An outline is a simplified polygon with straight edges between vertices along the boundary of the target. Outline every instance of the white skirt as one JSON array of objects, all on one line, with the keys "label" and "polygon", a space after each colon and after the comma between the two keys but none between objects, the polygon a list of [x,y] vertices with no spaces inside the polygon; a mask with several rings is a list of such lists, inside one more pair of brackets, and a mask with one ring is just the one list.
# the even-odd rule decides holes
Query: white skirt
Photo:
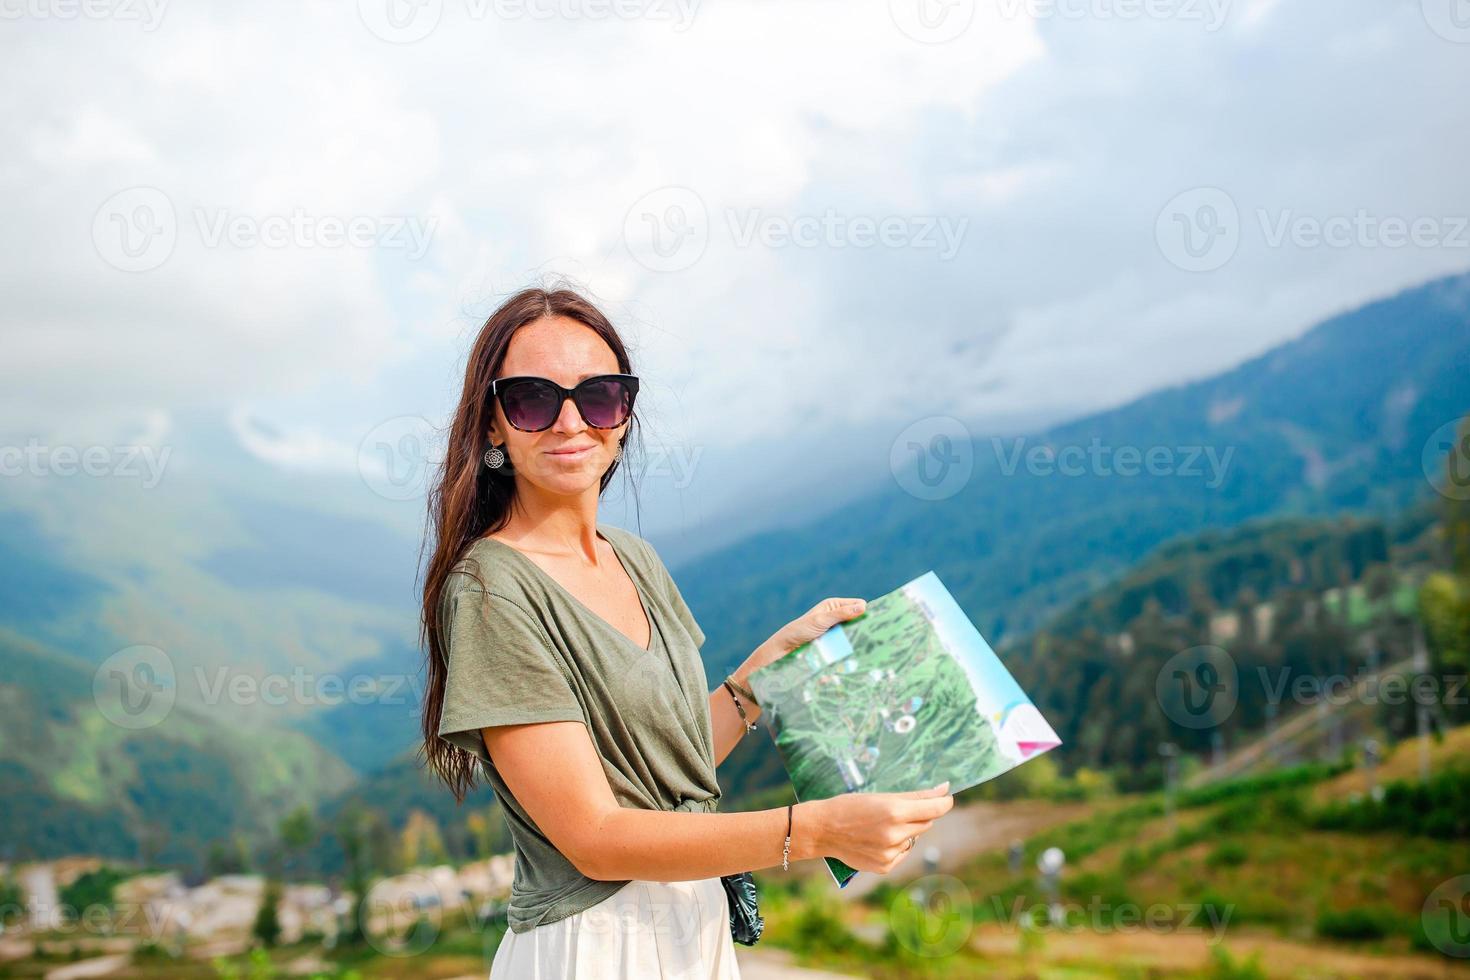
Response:
[{"label": "white skirt", "polygon": [[668,882],[633,880],[609,898],[585,910],[521,933],[506,932],[491,964],[490,980],[561,980],[591,978],[690,980],[740,980],[729,922],[728,900],[719,876],[700,880]]}]

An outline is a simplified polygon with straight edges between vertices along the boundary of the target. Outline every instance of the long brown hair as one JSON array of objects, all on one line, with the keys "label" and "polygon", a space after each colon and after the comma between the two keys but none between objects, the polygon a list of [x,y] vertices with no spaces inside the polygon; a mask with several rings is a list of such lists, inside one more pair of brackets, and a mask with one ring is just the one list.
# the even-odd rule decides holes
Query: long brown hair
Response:
[{"label": "long brown hair", "polygon": [[[578,293],[566,287],[554,289],[529,288],[514,294],[492,313],[481,328],[468,357],[460,400],[450,425],[444,458],[429,484],[424,548],[430,555],[424,574],[420,642],[426,653],[427,675],[422,710],[423,762],[445,782],[460,803],[476,785],[477,756],[439,737],[448,665],[447,638],[441,635],[438,613],[441,593],[452,571],[474,541],[506,526],[515,494],[515,477],[489,469],[481,458],[489,447],[488,432],[495,415],[489,387],[502,367],[512,336],[522,327],[546,317],[566,316],[596,331],[616,355],[620,373],[634,373],[624,344],[608,318]],[[615,460],[600,480],[599,494],[605,490],[621,463]],[[623,440],[625,449],[638,425],[636,407]],[[479,580],[475,569],[467,572]]]}]

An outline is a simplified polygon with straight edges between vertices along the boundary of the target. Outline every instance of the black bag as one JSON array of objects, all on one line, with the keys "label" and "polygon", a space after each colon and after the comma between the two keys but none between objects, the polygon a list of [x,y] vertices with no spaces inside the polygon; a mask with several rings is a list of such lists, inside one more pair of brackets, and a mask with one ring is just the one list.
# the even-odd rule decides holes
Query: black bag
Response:
[{"label": "black bag", "polygon": [[755,884],[752,873],[748,871],[720,877],[728,898],[731,931],[734,941],[750,947],[761,938],[765,921],[759,914]]}]

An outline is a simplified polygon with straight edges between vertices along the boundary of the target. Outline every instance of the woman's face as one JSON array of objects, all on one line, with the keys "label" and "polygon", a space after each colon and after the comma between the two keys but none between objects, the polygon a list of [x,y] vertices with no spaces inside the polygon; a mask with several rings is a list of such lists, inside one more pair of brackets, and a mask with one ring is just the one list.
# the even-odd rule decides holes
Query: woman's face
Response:
[{"label": "woman's face", "polygon": [[[563,401],[556,423],[541,432],[525,432],[509,425],[497,398],[494,405],[495,417],[488,437],[506,453],[517,479],[528,481],[539,488],[556,495],[578,495],[597,485],[610,465],[629,423],[614,429],[601,429],[588,426],[571,398]],[[575,320],[558,316],[542,318],[521,328],[512,336],[498,378],[526,375],[547,378],[570,389],[587,376],[622,372],[614,352],[595,331]]]}]

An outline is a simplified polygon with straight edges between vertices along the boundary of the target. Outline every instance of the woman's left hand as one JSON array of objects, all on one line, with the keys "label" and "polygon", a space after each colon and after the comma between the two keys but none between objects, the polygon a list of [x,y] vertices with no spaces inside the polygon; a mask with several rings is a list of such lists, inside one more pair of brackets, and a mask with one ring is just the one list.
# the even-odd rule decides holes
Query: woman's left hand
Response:
[{"label": "woman's left hand", "polygon": [[837,597],[824,599],[805,614],[782,627],[758,648],[745,663],[741,672],[746,677],[752,672],[775,661],[820,636],[833,626],[861,615],[866,611],[865,599]]}]

